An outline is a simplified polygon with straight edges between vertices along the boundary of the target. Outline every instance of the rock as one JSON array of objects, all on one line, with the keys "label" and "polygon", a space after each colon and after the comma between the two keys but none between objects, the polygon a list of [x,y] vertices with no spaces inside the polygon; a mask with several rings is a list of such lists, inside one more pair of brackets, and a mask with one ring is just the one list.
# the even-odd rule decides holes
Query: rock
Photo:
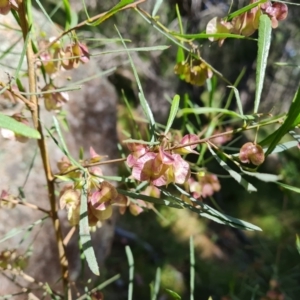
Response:
[{"label": "rock", "polygon": [[[103,77],[98,77],[82,85],[82,89],[70,92],[70,100],[66,108],[68,113],[67,117],[70,127],[70,133],[64,132],[65,139],[71,153],[77,158],[81,145],[84,149],[86,154],[91,145],[96,152],[103,155],[108,154],[110,158],[117,158],[116,111],[117,95],[112,85]],[[0,244],[0,252],[9,249],[17,249],[19,255],[32,252],[24,272],[39,282],[48,282],[51,287],[56,288],[54,284],[61,276],[58,260],[58,255],[52,221],[49,218],[39,223],[45,214],[24,206],[19,205],[12,209],[0,208],[0,240],[13,228],[24,229]],[[7,189],[13,194],[18,194],[21,187],[26,198],[26,202],[34,204],[49,210],[49,202],[47,198],[46,181],[36,141],[32,140],[24,144],[12,141],[8,141],[0,137],[0,190]],[[101,266],[110,249],[117,214],[115,213],[110,221],[104,222],[102,227],[92,234],[92,239],[97,242],[95,249],[98,261]],[[98,65],[91,61],[88,65],[84,65],[77,69],[62,73],[55,81],[62,87],[67,77],[72,76],[72,82],[85,79],[101,71]],[[76,281],[81,270],[78,247],[78,234],[74,234],[66,249],[70,265],[70,278]],[[23,286],[28,286],[30,282],[24,280],[24,276],[18,276],[13,280],[7,279],[13,277],[10,270],[0,272],[0,280],[1,284],[0,295],[19,292],[21,288],[12,281],[19,282]],[[19,41],[12,51],[18,55],[11,54],[5,57],[0,61],[7,66],[1,69],[0,74],[1,81],[7,82],[8,78],[7,72],[13,76],[24,43]],[[9,30],[1,25],[0,30],[1,45],[0,50],[4,51],[21,38],[20,32]],[[47,142],[54,172],[57,172],[56,163],[63,155],[50,137]],[[1,97],[2,112],[8,115],[19,110],[20,105],[11,105],[9,101],[3,102]],[[70,231],[65,211],[59,211],[59,215],[63,225],[63,232],[64,236]],[[52,114],[42,109],[42,124],[49,128],[52,121]],[[18,28],[11,14],[4,16],[0,15],[1,24],[6,23]],[[117,171],[117,166],[104,165],[103,172],[107,175],[115,175]],[[34,12],[35,18],[41,24],[47,24],[44,15]],[[47,28],[48,34],[57,34],[56,28]],[[24,295],[21,295],[13,299],[24,299]],[[25,61],[22,68],[26,70]],[[38,225],[30,226],[36,222]],[[88,273],[86,279],[91,277]],[[39,82],[40,88],[43,83]]]}]

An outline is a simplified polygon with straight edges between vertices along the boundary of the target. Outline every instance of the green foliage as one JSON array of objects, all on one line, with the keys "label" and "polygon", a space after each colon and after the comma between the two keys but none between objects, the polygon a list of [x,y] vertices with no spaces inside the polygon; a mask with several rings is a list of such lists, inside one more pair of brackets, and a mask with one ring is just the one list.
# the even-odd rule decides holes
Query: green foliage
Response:
[{"label": "green foliage", "polygon": [[85,172],[84,179],[85,181],[82,187],[82,191],[80,205],[80,215],[79,230],[80,242],[82,246],[85,258],[91,271],[96,275],[100,276],[99,266],[98,265],[93,246],[91,241],[91,237],[90,232],[88,220],[88,210],[87,206],[88,198],[88,186],[87,175]]},{"label": "green foliage", "polygon": [[[275,22],[285,19],[284,5],[278,2],[269,5],[279,5],[284,12],[266,13],[264,6],[266,0],[251,3],[210,23],[214,30],[190,34],[185,32],[185,18],[178,5],[174,9],[179,27],[178,32],[168,28],[171,20],[164,21],[163,11],[165,2],[157,0],[150,12],[140,8],[134,0],[123,0],[103,13],[90,17],[85,3],[84,8],[86,19],[81,23],[68,0],[63,0],[54,10],[62,9],[65,18],[56,40],[39,40],[36,30],[31,1],[18,3],[10,8],[23,34],[23,49],[19,54],[13,77],[7,83],[0,82],[1,92],[23,102],[23,109],[28,110],[37,129],[33,129],[0,112],[0,127],[11,130],[17,135],[41,140],[38,144],[42,159],[49,199],[50,211],[26,202],[3,189],[0,202],[27,206],[46,213],[45,217],[26,227],[12,229],[0,239],[0,243],[9,240],[24,232],[31,233],[32,228],[50,217],[53,221],[61,263],[63,288],[67,294],[71,292],[66,266],[62,263],[67,243],[60,227],[57,204],[68,211],[68,219],[73,230],[79,232],[79,242],[84,258],[93,274],[101,276],[94,248],[98,246],[90,232],[112,215],[112,206],[118,207],[122,213],[128,208],[134,215],[150,210],[156,213],[159,222],[170,222],[163,213],[171,214],[171,209],[177,208],[176,214],[187,212],[184,230],[195,220],[194,229],[209,227],[211,221],[234,228],[233,234],[244,230],[257,232],[265,230],[269,238],[280,240],[291,224],[285,214],[277,219],[281,205],[265,207],[266,194],[264,190],[269,183],[288,199],[295,197],[289,192],[300,193],[300,188],[285,172],[286,151],[299,145],[300,137],[294,130],[300,123],[300,91],[299,87],[286,113],[280,112],[274,116],[267,113],[263,106],[263,91],[266,84],[267,62],[271,64],[270,53],[272,27]],[[58,88],[54,86],[56,74],[63,69],[70,70],[106,54],[117,55],[126,54],[128,60],[120,59],[119,64],[124,67],[129,61],[133,76],[130,87],[137,103],[122,91],[129,121],[117,130],[127,135],[126,140],[119,140],[121,158],[107,159],[109,153],[97,154],[94,149],[90,149],[90,158],[86,160],[82,147],[78,160],[71,155],[61,129],[59,119],[66,125],[66,115],[56,115],[66,100],[62,94],[76,90],[93,79],[116,71],[118,66]],[[155,269],[155,277],[150,286],[150,300],[156,300],[162,295],[181,300],[189,294],[190,300],[198,299],[198,286],[203,287],[201,280],[212,285],[204,295],[205,299],[214,292],[219,296],[226,293],[213,287],[219,283],[232,299],[243,299],[261,297],[266,293],[259,292],[261,283],[258,278],[275,278],[279,272],[263,271],[250,283],[245,276],[239,288],[240,278],[230,278],[231,270],[218,268],[198,256],[199,242],[197,238],[203,232],[189,233],[189,290],[185,286],[185,279],[179,289],[165,286],[166,282],[187,267],[177,259],[186,256],[188,252],[176,253],[177,264],[172,265],[166,260],[159,266],[149,264],[149,270]],[[256,84],[253,113],[249,113],[247,106],[243,104],[241,82],[246,71],[246,67],[239,71],[233,83],[212,64],[202,49],[206,40],[218,42],[220,47],[227,38],[238,40],[241,45],[246,39],[257,44]],[[171,103],[166,123],[160,124],[155,120],[153,107],[148,100],[147,78],[139,73],[139,64],[154,51],[161,54],[155,58],[166,57],[166,69],[172,69],[169,64],[175,64],[174,72],[182,80],[191,85],[202,86],[196,102],[185,92],[171,90],[163,96]],[[140,276],[140,262],[146,263],[143,255],[132,256],[137,250],[135,246],[125,245],[129,273],[127,299],[133,300],[137,289],[135,273]],[[78,299],[104,297],[99,291],[124,275],[116,275],[100,284],[97,280],[88,287],[89,281],[85,278],[85,294]],[[116,23],[117,39],[109,32],[108,38],[87,38],[78,32],[85,24],[93,34],[97,25],[103,33],[112,21]],[[162,252],[175,251],[184,233],[172,233],[173,241],[166,245],[167,233],[163,224],[157,237],[162,239],[157,247],[163,248]],[[53,173],[46,142],[48,136],[66,157],[58,163],[59,172]],[[222,278],[207,278],[202,274],[199,279],[197,266],[200,259],[213,274],[220,273]],[[42,107],[41,96],[45,101],[45,106],[53,116],[53,127],[47,127],[40,112]],[[210,238],[205,239],[219,256],[225,255],[216,243],[221,234],[209,232]],[[123,47],[96,52],[89,51],[90,43],[100,43],[103,48],[109,43],[119,44]],[[264,161],[271,154],[279,154],[278,169],[267,170]],[[101,166],[122,163],[121,174],[106,175]],[[152,227],[156,220],[148,215],[149,224],[140,222],[136,229],[153,235]],[[118,23],[124,10],[131,10],[132,29]],[[63,299],[61,295],[46,282],[41,286],[51,298]],[[150,27],[156,36],[166,40],[163,45],[149,44]],[[133,235],[128,234],[128,240],[135,239],[137,245],[153,252],[152,246]],[[48,22],[53,24],[52,16],[40,1],[35,1]],[[248,213],[250,199],[256,199],[258,217]],[[17,44],[13,42],[1,55],[1,60],[13,52]],[[237,209],[228,201],[229,197],[239,198],[242,208]],[[267,128],[270,132],[260,143],[262,128]],[[260,235],[252,233],[241,237],[246,241]],[[249,144],[253,146],[249,148],[245,159],[242,152],[243,146]],[[280,257],[281,245],[272,264],[277,265]],[[164,80],[164,65],[157,64],[161,67],[159,80]],[[259,20],[258,29],[253,16],[258,10]],[[279,143],[288,133],[293,140]],[[79,222],[72,222],[72,215],[78,212]],[[115,270],[101,270],[102,278]],[[45,89],[36,84],[41,78],[45,81]],[[133,38],[139,41],[143,38],[141,47],[134,45]],[[258,40],[249,37],[257,28]],[[249,139],[241,148],[238,139]],[[299,238],[296,234],[296,248],[300,253]],[[133,105],[139,105],[142,109],[142,117]],[[224,84],[231,89],[226,99]],[[24,73],[28,78],[28,88],[23,82]],[[61,187],[62,182],[71,182],[69,186]],[[135,30],[136,37],[130,37],[131,30]],[[278,294],[280,285],[273,284]],[[222,194],[227,196],[222,206]],[[231,213],[248,221],[232,217]],[[238,242],[237,250],[244,251]],[[113,181],[121,185],[117,188],[113,185]],[[235,95],[236,107],[231,102]],[[293,203],[293,208],[299,209],[298,204]],[[161,99],[157,99],[157,106],[161,105]],[[147,283],[153,280],[154,272]]]},{"label": "green foliage", "polygon": [[27,137],[36,139],[40,139],[41,137],[40,133],[36,130],[17,121],[11,117],[5,115],[1,113],[0,114],[0,127],[10,130],[17,134]]},{"label": "green foliage", "polygon": [[269,17],[265,15],[260,15],[259,25],[258,48],[257,62],[256,75],[256,91],[254,105],[254,113],[258,112],[261,96],[264,80],[266,67],[267,65],[267,60],[271,43],[271,34],[272,32],[271,21]]}]

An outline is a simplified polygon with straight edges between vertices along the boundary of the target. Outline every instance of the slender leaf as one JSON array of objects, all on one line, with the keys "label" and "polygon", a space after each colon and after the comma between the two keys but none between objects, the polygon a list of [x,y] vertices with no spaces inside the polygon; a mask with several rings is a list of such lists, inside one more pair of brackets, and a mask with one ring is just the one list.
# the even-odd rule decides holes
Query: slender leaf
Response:
[{"label": "slender leaf", "polygon": [[282,179],[282,176],[273,174],[262,173],[254,172],[250,172],[245,170],[241,168],[240,168],[243,173],[250,176],[255,177],[260,180],[266,182],[275,182]]},{"label": "slender leaf", "polygon": [[89,228],[88,217],[87,205],[88,197],[88,186],[87,175],[88,174],[84,173],[84,182],[81,193],[80,214],[79,228],[79,232],[80,240],[86,260],[90,269],[94,274],[99,276],[100,272],[99,268],[93,247],[91,241],[91,237]]},{"label": "slender leaf", "polygon": [[130,139],[126,139],[128,140],[124,140],[123,143],[135,143],[148,145],[153,146],[153,145],[157,145],[160,143],[158,142],[149,142],[142,140]]},{"label": "slender leaf", "polygon": [[201,39],[216,38],[230,38],[241,39],[245,39],[246,37],[242,35],[226,33],[221,33],[209,34],[205,33],[191,34],[182,34],[174,32],[172,32],[172,33],[173,36],[177,36],[182,38],[191,39]]},{"label": "slender leaf", "polygon": [[66,87],[54,89],[46,91],[42,91],[34,93],[24,92],[20,92],[21,95],[29,96],[32,95],[42,95],[55,93],[62,92],[72,91],[77,90],[79,90],[83,87],[81,86],[72,86],[74,85]]},{"label": "slender leaf", "polygon": [[47,20],[48,20],[52,27],[53,28],[57,29],[55,28],[57,28],[51,18],[48,14],[47,12],[39,0],[35,0],[41,10],[45,16]]},{"label": "slender leaf", "polygon": [[192,236],[190,236],[190,300],[194,300],[194,296],[195,282],[195,258],[194,245],[194,241]]},{"label": "slender leaf", "polygon": [[88,13],[87,7],[85,1],[86,0],[82,0],[83,9],[85,13],[86,17],[86,19],[88,19],[89,21],[90,17]]},{"label": "slender leaf", "polygon": [[71,28],[72,20],[72,14],[71,7],[69,1],[70,0],[62,0],[63,2],[64,7],[65,11],[65,16],[64,14],[65,18],[64,18],[65,20],[65,30],[67,30]]},{"label": "slender leaf", "polygon": [[191,205],[180,198],[169,192],[164,189],[161,189],[163,194],[170,198],[174,199],[179,204],[186,208],[187,208],[203,217],[210,219],[218,223],[227,225],[233,227],[252,231],[255,230],[261,231],[261,229],[255,225],[247,222],[227,215],[220,212],[216,210],[204,203],[194,198],[190,195],[184,190],[178,186],[174,185],[177,190],[183,195],[189,198],[195,205]]},{"label": "slender leaf", "polygon": [[13,50],[15,46],[19,45],[22,39],[22,37],[21,35],[19,39],[18,39],[5,50],[0,52],[1,53],[3,53],[0,56],[0,62],[6,55],[11,54],[13,54],[18,56],[19,57],[21,53],[17,52],[14,52]]},{"label": "slender leaf", "polygon": [[19,73],[21,69],[22,65],[24,61],[25,56],[28,43],[31,35],[31,31],[32,27],[30,25],[29,31],[28,29],[27,35],[25,39],[23,47],[22,52],[19,59],[18,65],[16,69],[14,77],[17,79],[19,78]]},{"label": "slender leaf", "polygon": [[96,26],[100,24],[104,21],[112,16],[118,12],[124,7],[129,4],[135,2],[132,0],[121,0],[120,2],[111,9],[105,14],[97,20],[96,21],[91,23],[87,22],[87,25],[94,26]]},{"label": "slender leaf", "polygon": [[34,226],[41,224],[44,220],[48,218],[49,217],[48,215],[44,217],[43,218],[36,221],[28,226],[24,228],[14,228],[11,230],[0,239],[0,243],[1,243],[21,233],[25,231],[31,230]]},{"label": "slender leaf", "polygon": [[125,43],[120,33],[117,28],[118,27],[115,27],[126,51],[129,58],[132,69],[138,86],[139,92],[139,98],[141,106],[148,121],[150,126],[151,140],[151,142],[155,142],[154,141],[155,123],[153,115],[149,105],[145,98],[140,80],[138,76],[138,74],[132,59]]},{"label": "slender leaf", "polygon": [[287,184],[285,184],[281,182],[275,182],[276,184],[284,188],[285,189],[292,191],[296,193],[300,193],[300,189],[299,187],[295,187]]},{"label": "slender leaf", "polygon": [[[272,154],[275,153],[277,153],[285,151],[291,148],[297,147],[299,145],[298,141],[290,141],[288,142],[287,142],[280,144],[277,145],[272,152]],[[267,150],[265,147],[264,149],[265,153]]]},{"label": "slender leaf", "polygon": [[198,114],[217,113],[221,113],[226,114],[243,119],[249,120],[253,120],[254,118],[253,116],[241,115],[233,111],[231,111],[226,109],[218,108],[206,107],[203,107],[199,108],[185,108],[180,110],[178,114],[178,116],[181,116],[185,114],[191,114],[189,113]]},{"label": "slender leaf", "polygon": [[152,17],[155,17],[160,7],[163,2],[163,0],[156,0],[155,3],[152,13]]},{"label": "slender leaf", "polygon": [[74,180],[73,178],[68,176],[62,175],[55,175],[55,177],[64,182],[68,182],[78,180],[76,179]]},{"label": "slender leaf", "polygon": [[300,87],[299,87],[295,95],[286,118],[281,126],[273,133],[266,139],[259,144],[261,145],[270,144],[268,150],[266,151],[266,155],[270,154],[274,150],[276,146],[285,134],[287,133],[299,123],[300,115]]},{"label": "slender leaf", "polygon": [[180,100],[180,96],[176,94],[173,99],[172,102],[170,111],[166,127],[165,132],[165,136],[169,131],[177,114],[179,106]]},{"label": "slender leaf", "polygon": [[54,126],[58,135],[60,140],[60,145],[53,136],[51,132],[48,129],[48,132],[54,141],[59,147],[62,151],[73,164],[84,172],[85,172],[85,170],[70,154],[67,148],[67,146],[64,140],[62,133],[60,129],[59,123],[56,117],[54,115],[53,118]]},{"label": "slender leaf", "polygon": [[237,16],[250,10],[255,7],[256,7],[261,3],[263,3],[267,1],[265,0],[261,0],[256,2],[255,2],[243,7],[240,9],[228,15],[227,20],[231,20],[232,18],[237,17]]},{"label": "slender leaf", "polygon": [[[143,47],[131,48],[127,48],[127,51],[130,52],[140,52],[157,51],[162,51],[167,49],[171,47],[167,45],[158,45],[156,46]],[[90,55],[91,57],[100,56],[107,54],[121,53],[125,53],[123,49],[116,49],[114,50],[109,50],[104,52],[94,53],[91,55]],[[55,60],[50,60],[53,61]],[[70,58],[72,58],[71,56]]]},{"label": "slender leaf", "polygon": [[128,295],[127,299],[130,300],[132,300],[133,292],[133,288],[134,270],[134,261],[133,257],[132,252],[129,246],[127,245],[125,248],[127,258],[129,266],[129,280]]},{"label": "slender leaf", "polygon": [[170,296],[173,298],[171,299],[177,300],[181,300],[181,296],[175,292],[169,289],[165,289],[166,293]]},{"label": "slender leaf", "polygon": [[240,174],[233,170],[222,160],[220,158],[213,150],[209,144],[207,144],[208,148],[215,159],[217,160],[221,167],[223,167],[232,177],[234,179],[241,185],[249,192],[257,191],[257,189],[250,183],[245,180]]},{"label": "slender leaf", "polygon": [[[240,73],[235,81],[233,86],[236,88],[240,82],[244,75],[246,71],[246,70],[245,66]],[[230,108],[231,101],[233,97],[234,93],[234,89],[232,89],[229,94],[228,98],[227,98],[225,107],[223,108],[228,109],[229,106]],[[231,87],[231,86],[232,85],[228,86]]]},{"label": "slender leaf", "polygon": [[126,191],[128,190],[123,190],[118,188],[117,190],[118,192],[119,193],[129,197],[133,199],[139,199],[152,203],[156,204],[163,205],[175,208],[182,208],[182,206],[173,201],[162,199],[149,196],[134,192]]},{"label": "slender leaf", "polygon": [[241,103],[241,101],[238,89],[236,87],[232,86],[228,86],[228,87],[233,89],[237,102],[237,106],[239,110],[241,116],[245,115],[243,113],[242,101]]},{"label": "slender leaf", "polygon": [[0,128],[4,128],[12,131],[17,134],[31,138],[39,139],[41,138],[40,134],[37,130],[30,127],[22,123],[17,121],[11,117],[5,115],[1,113],[0,114]]},{"label": "slender leaf", "polygon": [[300,134],[296,133],[294,130],[290,130],[289,133],[294,139],[294,140],[298,142],[299,145],[300,143]]},{"label": "slender leaf", "polygon": [[300,239],[297,233],[296,236],[296,247],[299,254],[300,254]]},{"label": "slender leaf", "polygon": [[259,20],[258,43],[257,68],[256,66],[256,89],[254,105],[254,113],[258,112],[259,105],[260,103],[263,86],[267,62],[271,41],[271,34],[272,30],[270,17],[262,13]]},{"label": "slender leaf", "polygon": [[161,273],[161,269],[158,267],[156,271],[155,281],[152,293],[151,300],[156,300],[159,292],[160,287]]}]

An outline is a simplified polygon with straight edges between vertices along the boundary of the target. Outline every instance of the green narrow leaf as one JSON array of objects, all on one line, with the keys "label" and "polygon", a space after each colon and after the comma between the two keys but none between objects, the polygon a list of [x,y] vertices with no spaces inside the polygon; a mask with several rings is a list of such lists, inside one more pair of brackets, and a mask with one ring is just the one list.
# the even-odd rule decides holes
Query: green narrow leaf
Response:
[{"label": "green narrow leaf", "polygon": [[243,7],[243,8],[240,9],[228,15],[227,19],[228,21],[235,17],[236,17],[241,14],[246,12],[257,6],[261,3],[263,3],[267,1],[265,0],[261,0],[256,2],[255,2]]},{"label": "green narrow leaf", "polygon": [[183,34],[184,33],[183,28],[182,20],[178,4],[177,2],[175,7],[176,9],[176,13],[178,21],[180,32],[180,34]]},{"label": "green narrow leaf", "polygon": [[243,173],[250,176],[255,177],[260,180],[266,182],[275,182],[282,179],[282,176],[273,174],[262,173],[254,172],[250,172],[245,170],[241,168],[240,168]]},{"label": "green narrow leaf", "polygon": [[89,228],[88,217],[87,205],[88,197],[88,186],[87,175],[88,174],[84,173],[84,183],[82,189],[81,196],[80,211],[79,232],[80,240],[86,260],[88,265],[90,269],[94,274],[99,276],[100,274],[99,266],[98,265],[93,247],[91,241],[91,237]]},{"label": "green narrow leaf", "polygon": [[286,184],[279,182],[275,182],[276,184],[284,188],[285,189],[290,190],[297,193],[300,193],[300,188],[296,187]]},{"label": "green narrow leaf", "polygon": [[[139,126],[135,117],[134,116],[131,105],[130,104],[125,94],[124,90],[122,90],[122,97],[125,103],[129,116],[128,115],[128,120],[131,122],[133,127],[136,133],[137,137],[137,138],[142,139],[142,136],[140,131]],[[130,133],[126,131],[128,137],[132,136],[131,135]]]},{"label": "green narrow leaf", "polygon": [[71,28],[72,20],[72,14],[71,7],[69,1],[70,0],[63,0],[63,3],[65,11],[65,30],[67,30]]},{"label": "green narrow leaf", "polygon": [[75,182],[79,180],[63,175],[55,175],[55,177],[64,182],[68,182],[72,181]]},{"label": "green narrow leaf", "polygon": [[31,31],[32,27],[30,25],[30,27],[27,34],[26,39],[25,39],[22,51],[22,53],[21,53],[17,68],[15,72],[14,78],[19,79],[19,73],[21,69],[25,56],[28,42],[29,42],[30,34],[31,36]]},{"label": "green narrow leaf", "polygon": [[4,128],[12,131],[17,134],[23,135],[23,136],[31,138],[39,139],[41,138],[40,134],[37,130],[30,127],[22,123],[17,121],[11,117],[5,115],[1,113],[0,114],[0,128]]},{"label": "green narrow leaf", "polygon": [[294,140],[298,142],[299,145],[300,143],[300,134],[296,133],[294,130],[290,130],[289,133],[293,138]]},{"label": "green narrow leaf", "polygon": [[176,202],[174,203],[173,201],[157,198],[145,195],[139,193],[131,192],[117,188],[118,193],[122,194],[129,197],[133,199],[139,199],[152,203],[167,206],[175,208],[182,208],[182,206],[177,204]]},{"label": "green narrow leaf", "polygon": [[85,1],[86,0],[82,0],[83,9],[85,13],[86,17],[86,19],[88,19],[89,21],[90,17],[88,13],[87,7]]},{"label": "green narrow leaf", "polygon": [[124,41],[118,29],[115,27],[120,38],[129,58],[131,66],[133,70],[134,76],[136,80],[138,86],[139,92],[139,98],[141,106],[148,121],[150,126],[151,140],[152,143],[154,141],[155,123],[153,115],[149,105],[144,95],[141,83],[136,69],[130,54]]},{"label": "green narrow leaf", "polygon": [[78,13],[76,11],[72,10],[71,11],[71,19],[70,28],[71,28],[75,27],[78,23]]},{"label": "green narrow leaf", "polygon": [[202,107],[200,108],[185,108],[180,110],[178,114],[178,116],[181,116],[185,114],[191,114],[189,113],[198,114],[217,113],[221,113],[231,115],[231,116],[241,118],[241,119],[252,120],[255,118],[252,116],[241,115],[233,111],[231,111],[226,109],[218,108],[206,107]]},{"label": "green narrow leaf", "polygon": [[244,116],[243,111],[242,103],[240,97],[239,92],[237,88],[233,86],[228,86],[228,87],[233,89],[237,102],[237,106],[239,110],[240,115],[243,116]]},{"label": "green narrow leaf", "polygon": [[[244,75],[246,71],[246,70],[245,66],[240,73],[235,81],[233,86],[236,88],[240,82]],[[228,97],[226,101],[226,106],[225,104],[224,109],[228,109],[230,107],[231,101],[233,97],[234,93],[234,89],[233,88],[230,92]]]},{"label": "green narrow leaf", "polygon": [[241,185],[249,192],[253,192],[258,190],[250,183],[245,180],[240,174],[233,170],[222,160],[220,158],[214,151],[208,143],[207,145],[209,150],[215,159],[217,160],[221,167],[223,167],[232,177],[234,179]]},{"label": "green narrow leaf", "polygon": [[[130,52],[141,52],[158,51],[162,51],[170,48],[170,46],[166,45],[159,45],[155,46],[143,47],[131,48],[127,48],[127,51]],[[107,54],[120,53],[124,53],[124,49],[117,49],[113,50],[110,50],[102,52],[97,53],[93,53],[93,54],[89,56],[93,56],[91,57],[101,56]]]},{"label": "green narrow leaf", "polygon": [[39,0],[35,0],[41,10],[49,22],[51,24],[52,28],[57,28],[57,27],[54,23],[49,15],[46,11],[45,9]]},{"label": "green narrow leaf", "polygon": [[177,300],[181,300],[181,296],[175,292],[169,289],[165,289],[166,293],[170,296],[173,298],[171,299]]},{"label": "green narrow leaf", "polygon": [[178,111],[180,100],[180,96],[176,94],[173,99],[172,102],[170,111],[166,127],[165,132],[165,136],[168,133],[173,123],[175,118]]},{"label": "green narrow leaf", "polygon": [[[254,230],[261,231],[261,229],[257,226],[247,222],[227,215],[214,209],[208,205],[194,198],[190,195],[184,190],[178,186],[174,185],[175,188],[183,195],[187,197],[197,205],[191,205],[181,199],[168,191],[161,189],[162,193],[169,198],[174,199],[179,204],[183,207],[187,208],[201,216],[212,220],[218,223],[230,226],[236,228],[253,231]],[[201,208],[197,208],[197,206]]]},{"label": "green narrow leaf", "polygon": [[150,146],[157,145],[160,143],[158,142],[148,142],[143,140],[131,139],[126,139],[128,140],[124,140],[123,143],[135,143],[148,145]]},{"label": "green narrow leaf", "polygon": [[158,267],[156,271],[155,281],[154,284],[154,288],[152,283],[151,287],[152,286],[151,300],[156,300],[159,292],[160,287],[161,275],[161,269]]},{"label": "green narrow leaf", "polygon": [[193,236],[190,236],[190,300],[194,300],[194,296],[195,282],[195,258],[194,247],[194,243]]},{"label": "green narrow leaf", "polygon": [[300,117],[300,87],[299,87],[295,95],[284,123],[273,133],[266,139],[260,143],[262,145],[269,144],[269,148],[266,152],[266,156],[270,154],[275,148],[285,134],[289,132],[292,128],[298,125],[298,121]]},{"label": "green narrow leaf", "polygon": [[152,13],[152,17],[155,17],[160,7],[163,2],[163,0],[156,0],[155,3]]},{"label": "green narrow leaf", "polygon": [[[182,63],[181,62],[185,61],[185,57],[184,50],[180,47],[178,47],[176,58],[176,62],[178,63]],[[179,78],[182,80],[184,80],[185,76],[186,75],[182,74],[178,76],[180,77]]]},{"label": "green narrow leaf", "polygon": [[60,129],[59,123],[56,117],[54,115],[53,118],[54,126],[58,135],[60,140],[60,144],[58,144],[58,143],[50,131],[48,129],[48,132],[54,141],[59,147],[62,151],[73,164],[84,172],[85,172],[85,170],[70,154],[67,148],[67,146],[64,140],[62,133]]},{"label": "green narrow leaf", "polygon": [[34,226],[38,225],[43,222],[43,221],[49,217],[48,215],[44,217],[43,218],[36,221],[28,226],[24,228],[14,228],[11,230],[0,239],[0,243],[1,243],[23,232],[23,231],[27,231],[32,229]]},{"label": "green narrow leaf", "polygon": [[258,41],[258,53],[257,57],[256,78],[256,89],[254,105],[254,113],[258,112],[259,105],[260,103],[263,86],[267,62],[271,41],[271,34],[272,30],[270,17],[262,13],[259,20]]},{"label": "green narrow leaf", "polygon": [[191,34],[182,34],[174,32],[172,32],[172,35],[175,36],[187,39],[207,39],[212,37],[215,38],[228,38],[241,39],[245,39],[246,37],[242,35],[227,33],[221,33],[209,34],[205,33]]},{"label": "green narrow leaf", "polygon": [[104,21],[112,16],[118,12],[124,7],[129,4],[135,2],[132,0],[123,0],[121,1],[111,9],[104,15],[94,22],[91,23],[87,22],[87,25],[94,26],[96,26],[100,24]]},{"label": "green narrow leaf", "polygon": [[128,262],[129,268],[129,279],[128,296],[127,300],[132,300],[133,292],[133,288],[134,270],[134,261],[131,249],[130,248],[127,244],[125,248],[125,249]]},{"label": "green narrow leaf", "polygon": [[300,254],[300,239],[297,233],[296,236],[296,247],[299,254]]},{"label": "green narrow leaf", "polygon": [[[272,153],[277,153],[285,151],[291,148],[297,147],[300,144],[296,141],[288,141],[290,142],[281,143],[283,144],[278,144],[274,149],[273,151],[272,149]],[[268,149],[264,149],[265,153],[267,150]]]}]

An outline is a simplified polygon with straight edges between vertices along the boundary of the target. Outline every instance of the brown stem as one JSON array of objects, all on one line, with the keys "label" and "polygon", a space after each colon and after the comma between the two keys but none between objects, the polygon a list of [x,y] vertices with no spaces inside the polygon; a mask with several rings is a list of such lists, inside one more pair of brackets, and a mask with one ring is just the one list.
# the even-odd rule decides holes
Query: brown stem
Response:
[{"label": "brown stem", "polygon": [[18,200],[10,199],[1,199],[1,201],[3,201],[11,203],[15,205],[22,205],[28,207],[32,209],[41,211],[49,215],[50,216],[51,216],[51,212],[50,211],[33,204],[26,202]]},{"label": "brown stem", "polygon": [[[32,46],[32,41],[29,37],[26,47],[26,53],[28,73],[29,82],[30,102],[35,109],[31,109],[31,110],[34,127],[38,130],[42,138],[38,140],[38,146],[40,150],[44,170],[47,182],[48,194],[51,210],[51,216],[53,223],[56,236],[56,240],[58,249],[62,275],[63,289],[66,290],[68,283],[68,264],[66,258],[65,249],[63,244],[63,240],[59,218],[58,218],[55,194],[55,189],[51,167],[45,138],[43,132],[40,120],[39,103],[36,94],[37,90],[36,83],[36,72],[34,63],[35,61],[35,57],[34,52]],[[19,5],[18,11],[19,15],[22,32],[24,41],[25,41],[28,34],[30,34],[25,5],[23,0]]]},{"label": "brown stem", "polygon": [[[87,168],[101,165],[108,164],[123,162],[127,161],[126,160],[126,158],[118,158],[120,159],[115,159],[106,161],[102,161],[94,163],[86,164],[82,164],[82,166],[83,168]],[[55,177],[56,175],[62,176],[77,170],[81,168],[77,167],[74,167],[74,168],[67,170],[67,171],[56,174],[55,173]],[[54,179],[55,180],[57,178],[54,178]]]},{"label": "brown stem", "polygon": [[10,86],[8,86],[2,82],[0,82],[0,87],[6,88],[7,90],[8,91],[15,97],[22,101],[27,107],[30,111],[32,111],[34,110],[36,106],[33,104],[26,98],[17,92],[13,90]]}]

